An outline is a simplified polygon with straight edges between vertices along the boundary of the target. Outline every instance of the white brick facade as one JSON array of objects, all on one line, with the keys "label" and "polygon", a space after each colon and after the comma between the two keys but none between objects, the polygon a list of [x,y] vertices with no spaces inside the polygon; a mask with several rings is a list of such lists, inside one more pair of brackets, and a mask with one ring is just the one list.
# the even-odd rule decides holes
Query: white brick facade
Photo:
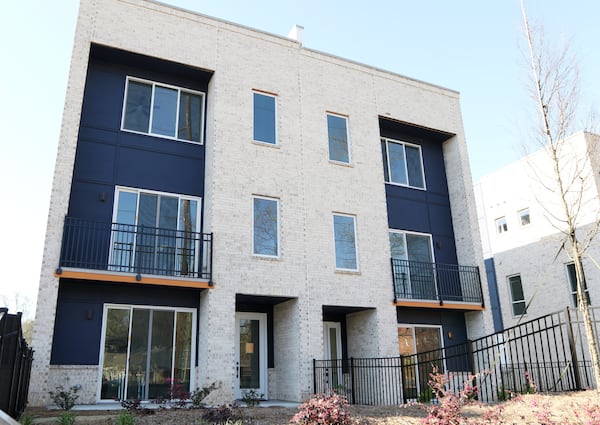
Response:
[{"label": "white brick facade", "polygon": [[[213,71],[207,94],[205,195],[203,212],[205,231],[214,232],[213,288],[202,292],[198,316],[198,363],[195,387],[219,381],[221,387],[211,397],[217,402],[230,402],[234,397],[236,373],[235,344],[236,294],[287,299],[273,307],[274,367],[269,369],[269,398],[300,401],[309,397],[312,390],[312,359],[323,358],[323,306],[348,307],[356,311],[347,315],[348,355],[356,357],[394,356],[398,354],[396,311],[393,300],[386,202],[378,117],[387,117],[454,135],[443,146],[458,262],[483,267],[458,93],[304,48],[297,42],[148,1],[136,0],[88,0],[81,3],[55,173],[40,284],[34,341],[35,358],[30,395],[31,405],[48,403],[47,393],[60,381],[63,374],[74,371],[68,382],[84,385],[81,402],[94,403],[98,379],[97,366],[49,366],[59,281],[54,275],[59,259],[63,219],[67,210],[90,42]],[[268,259],[252,256],[252,199],[254,195],[277,198],[280,206],[280,258]],[[358,272],[336,272],[332,217],[335,212],[355,216],[359,266]],[[266,146],[252,141],[252,91],[256,89],[277,95],[277,146]],[[351,164],[342,166],[328,160],[326,112],[348,116]],[[492,325],[487,313],[469,313],[466,324],[471,339],[489,332]],[[486,283],[482,275],[484,298],[488,306]]]}]

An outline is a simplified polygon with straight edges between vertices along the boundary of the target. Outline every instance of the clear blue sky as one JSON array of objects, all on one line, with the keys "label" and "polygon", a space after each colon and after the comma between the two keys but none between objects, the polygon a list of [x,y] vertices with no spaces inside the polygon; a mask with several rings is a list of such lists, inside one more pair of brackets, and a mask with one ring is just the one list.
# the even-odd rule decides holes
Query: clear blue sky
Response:
[{"label": "clear blue sky", "polygon": [[[518,0],[447,0],[323,1],[309,0],[289,2],[282,0],[166,0],[169,4],[284,36],[294,24],[303,25],[305,46],[459,91],[473,176],[474,180],[520,157],[522,140],[527,133],[526,111],[530,104],[524,88],[528,75],[523,65],[520,5]],[[33,315],[41,262],[53,172],[78,6],[78,0],[8,0],[3,2],[0,20],[0,53],[3,59],[0,68],[0,124],[3,129],[0,146],[0,191],[2,202],[0,269],[0,305],[5,295],[12,301],[15,291],[31,299],[25,314]],[[587,105],[600,99],[600,56],[597,45],[600,40],[600,3],[592,0],[527,0],[529,18],[544,22],[548,39],[559,41],[569,38],[581,62],[582,87]]]}]

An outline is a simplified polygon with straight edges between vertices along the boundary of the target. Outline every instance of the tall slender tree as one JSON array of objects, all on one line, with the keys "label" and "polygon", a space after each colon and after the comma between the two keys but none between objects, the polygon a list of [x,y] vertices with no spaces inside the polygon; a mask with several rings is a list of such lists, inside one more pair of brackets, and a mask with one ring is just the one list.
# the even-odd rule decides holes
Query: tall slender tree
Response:
[{"label": "tall slender tree", "polygon": [[591,314],[585,290],[585,281],[582,259],[598,231],[598,216],[594,224],[584,223],[583,216],[589,212],[589,206],[586,194],[595,185],[590,156],[595,154],[586,142],[585,152],[577,154],[570,147],[568,137],[573,131],[579,111],[579,85],[580,81],[577,58],[568,42],[563,47],[554,50],[551,44],[546,43],[542,27],[531,27],[525,8],[525,0],[520,0],[531,78],[530,88],[539,120],[533,139],[545,150],[553,170],[548,176],[539,170],[533,169],[540,186],[554,193],[552,201],[546,204],[541,203],[551,222],[561,235],[560,250],[565,252],[573,263],[575,269],[578,306],[582,314],[589,351],[598,392],[600,387],[600,363]]}]

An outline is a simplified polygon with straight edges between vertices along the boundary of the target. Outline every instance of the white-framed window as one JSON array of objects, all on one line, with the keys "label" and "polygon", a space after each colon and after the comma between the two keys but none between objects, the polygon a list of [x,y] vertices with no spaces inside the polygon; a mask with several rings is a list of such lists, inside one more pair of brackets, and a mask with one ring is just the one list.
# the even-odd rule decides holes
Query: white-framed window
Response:
[{"label": "white-framed window", "polygon": [[199,143],[203,143],[205,94],[200,92],[169,85],[131,77],[127,77],[126,81],[125,98],[123,104],[122,120],[121,129],[127,131],[176,140]]},{"label": "white-framed window", "polygon": [[359,271],[359,267],[357,251],[356,230],[356,221],[355,216],[345,214],[333,213],[334,242],[335,254],[335,264],[337,270]]},{"label": "white-framed window", "polygon": [[253,254],[258,256],[273,257],[279,257],[279,199],[260,196],[253,196]]},{"label": "white-framed window", "polygon": [[529,225],[531,221],[529,208],[526,208],[519,211],[518,212],[519,222],[521,226],[525,226]]},{"label": "white-framed window", "polygon": [[[565,265],[567,277],[571,294],[572,302],[573,306],[578,307],[577,286],[576,273],[575,264],[571,262],[566,264]],[[587,286],[587,283],[584,278],[584,289],[585,297],[589,306],[591,302],[589,294],[589,290]]]},{"label": "white-framed window", "polygon": [[268,94],[263,92],[253,91],[253,141],[275,145],[277,144],[277,110],[276,112],[277,99],[275,95]]},{"label": "white-framed window", "polygon": [[169,193],[116,186],[113,212],[113,220],[110,250],[110,269],[116,271],[171,275],[193,275],[201,272],[201,247],[202,241],[199,235],[201,223],[201,198]]},{"label": "white-framed window", "polygon": [[508,276],[508,280],[509,290],[510,291],[513,316],[520,316],[526,313],[526,305],[521,278],[519,274],[516,275]]},{"label": "white-framed window", "polygon": [[431,234],[405,231],[390,229],[389,232],[390,250],[393,261],[394,283],[397,297],[404,298],[437,299],[436,276],[435,276],[433,247]]},{"label": "white-framed window", "polygon": [[497,233],[500,234],[507,232],[508,230],[507,222],[506,217],[502,216],[504,217],[500,217],[495,220],[495,224]]},{"label": "white-framed window", "polygon": [[348,122],[348,118],[346,116],[330,113],[326,113],[327,119],[328,138],[329,152],[329,160],[342,163],[348,164],[351,162],[349,141]]},{"label": "white-framed window", "polygon": [[178,385],[185,391],[191,391],[194,387],[194,368],[196,340],[196,312],[193,308],[138,305],[105,304],[103,310],[98,389],[98,400],[135,399],[146,400],[169,397],[169,392],[173,385]]},{"label": "white-framed window", "polygon": [[420,189],[426,189],[421,146],[402,141],[385,138],[381,138],[385,181],[388,183]]}]

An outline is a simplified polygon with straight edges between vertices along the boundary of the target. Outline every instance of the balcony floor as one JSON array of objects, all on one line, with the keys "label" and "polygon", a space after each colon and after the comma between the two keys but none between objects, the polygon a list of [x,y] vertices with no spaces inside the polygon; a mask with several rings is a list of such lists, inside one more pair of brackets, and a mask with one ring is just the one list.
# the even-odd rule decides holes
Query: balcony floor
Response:
[{"label": "balcony floor", "polygon": [[59,272],[55,271],[55,277],[76,279],[83,280],[90,280],[110,282],[156,285],[192,288],[201,289],[214,287],[208,280],[199,279],[181,278],[168,276],[150,275],[137,275],[129,273],[124,273],[83,269],[62,268]]},{"label": "balcony floor", "polygon": [[484,307],[480,304],[471,303],[465,302],[457,302],[445,301],[442,303],[438,302],[440,301],[428,300],[400,299],[394,302],[394,305],[398,307],[411,307],[437,309],[450,309],[454,310],[477,311],[483,311]]}]

